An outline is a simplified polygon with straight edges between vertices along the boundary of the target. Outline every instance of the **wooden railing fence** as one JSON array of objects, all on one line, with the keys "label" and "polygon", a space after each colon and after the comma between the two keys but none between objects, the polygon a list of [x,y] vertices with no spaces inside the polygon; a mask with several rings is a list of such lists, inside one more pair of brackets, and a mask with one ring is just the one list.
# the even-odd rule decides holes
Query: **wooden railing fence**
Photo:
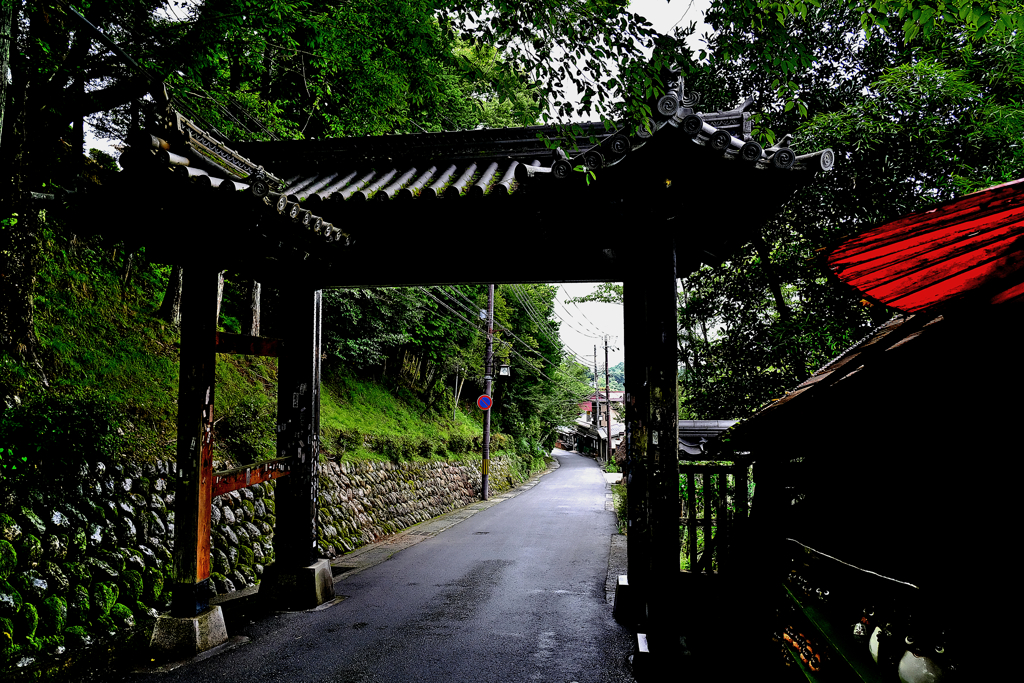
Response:
[{"label": "wooden railing fence", "polygon": [[[736,529],[747,517],[749,508],[748,475],[750,463],[737,461],[731,464],[680,464],[679,468],[682,486],[680,527],[682,536],[682,547],[693,573],[730,570],[730,538]],[[698,547],[698,529],[703,542]]]}]

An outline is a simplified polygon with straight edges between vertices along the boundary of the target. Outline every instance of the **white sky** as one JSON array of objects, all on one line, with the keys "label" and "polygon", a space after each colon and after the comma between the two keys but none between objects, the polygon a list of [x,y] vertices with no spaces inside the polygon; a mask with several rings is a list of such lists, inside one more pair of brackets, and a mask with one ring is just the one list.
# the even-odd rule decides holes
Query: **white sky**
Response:
[{"label": "white sky", "polygon": [[[592,283],[567,283],[561,285],[556,298],[555,312],[567,320],[560,325],[560,335],[563,343],[571,352],[592,358],[595,343],[599,345],[598,364],[603,369],[604,363],[603,338],[595,340],[594,336],[610,335],[608,361],[612,367],[623,361],[623,306],[614,304],[590,303],[565,306],[565,299],[582,296],[591,293],[597,285]],[[699,37],[710,30],[702,21],[704,12],[710,4],[710,0],[633,0],[628,9],[648,19],[659,33],[670,33],[674,25],[685,26],[691,21],[697,22],[697,29],[689,44],[695,51],[703,46]],[[588,361],[588,366],[592,368],[592,361]]]}]

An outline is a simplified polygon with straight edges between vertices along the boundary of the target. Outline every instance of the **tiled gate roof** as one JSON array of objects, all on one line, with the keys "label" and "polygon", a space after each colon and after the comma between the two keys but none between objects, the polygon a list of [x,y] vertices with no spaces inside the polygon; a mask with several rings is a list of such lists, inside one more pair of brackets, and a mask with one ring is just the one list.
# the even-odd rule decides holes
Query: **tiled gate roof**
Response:
[{"label": "tiled gate roof", "polygon": [[[557,128],[541,126],[354,138],[225,144],[173,110],[166,126],[137,137],[122,157],[122,185],[114,193],[121,203],[129,196],[153,230],[121,227],[124,239],[147,247],[152,258],[175,263],[214,259],[220,267],[249,271],[256,279],[315,275],[326,285],[410,284],[437,280],[440,265],[454,282],[453,266],[476,268],[458,275],[460,281],[614,280],[628,242],[647,231],[686,226],[691,266],[710,255],[717,259],[815,174],[832,166],[831,149],[800,156],[784,142],[766,151],[750,138],[750,115],[742,109],[701,114],[680,90],[662,98],[656,118],[632,133],[626,125],[577,124],[577,149],[558,138]],[[563,273],[536,274],[537,245],[576,248],[579,258]],[[501,250],[506,259],[488,258],[486,266],[452,260],[450,242],[469,239],[490,256]],[[711,230],[694,230],[692,202],[705,202],[720,225]],[[592,169],[597,177],[590,185],[580,168]],[[552,149],[544,142],[563,143],[563,150]],[[668,224],[677,214],[687,222]]]}]

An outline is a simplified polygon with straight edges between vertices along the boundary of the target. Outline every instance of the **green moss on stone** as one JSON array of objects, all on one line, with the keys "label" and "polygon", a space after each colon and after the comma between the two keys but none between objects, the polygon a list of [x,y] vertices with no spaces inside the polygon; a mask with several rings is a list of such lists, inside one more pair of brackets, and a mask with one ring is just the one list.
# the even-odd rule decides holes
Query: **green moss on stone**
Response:
[{"label": "green moss on stone", "polygon": [[70,586],[70,581],[57,563],[53,562],[45,562],[42,568],[45,576],[46,576],[50,590],[56,593],[61,594],[66,593]]},{"label": "green moss on stone", "polygon": [[145,558],[142,552],[133,548],[124,548],[122,550],[125,555],[125,563],[126,569],[135,569],[141,572],[145,567]]},{"label": "green moss on stone", "polygon": [[92,582],[92,575],[83,563],[73,562],[63,564],[64,573],[72,585],[82,585],[88,587]]},{"label": "green moss on stone", "polygon": [[22,506],[21,509],[21,517],[26,523],[26,528],[29,530],[34,531],[36,535],[40,536],[44,534],[46,530],[46,526],[42,519],[30,508]]},{"label": "green moss on stone", "polygon": [[4,513],[0,513],[0,538],[12,543],[21,538],[22,532],[20,525],[11,517]]},{"label": "green moss on stone", "polygon": [[254,552],[249,546],[241,546],[239,549],[239,554],[238,563],[243,566],[250,567],[254,564]]},{"label": "green moss on stone", "polygon": [[109,614],[111,619],[118,629],[127,628],[133,628],[135,624],[135,619],[131,609],[121,603],[115,603],[111,609]]},{"label": "green moss on stone", "polygon": [[26,640],[34,636],[39,623],[39,617],[37,608],[32,603],[25,603],[19,612],[16,619],[15,627],[19,640]]},{"label": "green moss on stone", "polygon": [[15,630],[12,620],[6,617],[0,617],[0,652],[4,652],[10,649],[14,644],[14,634]]},{"label": "green moss on stone", "polygon": [[88,589],[83,585],[76,585],[69,593],[67,605],[68,605],[68,623],[77,624],[83,624],[87,622],[90,609],[90,602]]},{"label": "green moss on stone", "polygon": [[66,645],[70,648],[82,648],[87,647],[93,643],[93,638],[85,626],[80,625],[76,625],[67,628],[64,632],[65,640]]},{"label": "green moss on stone", "polygon": [[67,559],[76,559],[80,557],[85,553],[87,546],[87,536],[85,528],[76,528],[69,536],[68,554]]},{"label": "green moss on stone", "polygon": [[143,583],[144,587],[142,600],[147,604],[155,606],[164,586],[164,578],[162,573],[154,567],[148,567],[143,573]]},{"label": "green moss on stone", "polygon": [[117,624],[113,621],[109,615],[105,615],[96,618],[93,622],[92,627],[92,631],[106,637],[116,635],[118,629]]},{"label": "green moss on stone", "polygon": [[126,569],[122,575],[122,585],[124,588],[124,595],[128,601],[133,602],[141,599],[143,592],[143,578],[141,572],[134,569]]},{"label": "green moss on stone", "polygon": [[122,572],[126,569],[124,554],[119,551],[101,551],[97,557],[105,562],[118,573]]},{"label": "green moss on stone", "polygon": [[13,545],[6,539],[0,539],[0,580],[5,580],[17,566],[18,558],[17,553]]},{"label": "green moss on stone", "polygon": [[265,498],[263,501],[268,513],[271,515],[276,515],[276,507],[275,502],[273,498]]},{"label": "green moss on stone", "polygon": [[248,500],[243,500],[242,505],[245,510],[248,514],[249,518],[251,518],[255,515],[255,511],[254,506],[252,502]]},{"label": "green moss on stone", "polygon": [[49,596],[44,602],[39,612],[40,624],[40,633],[43,635],[56,635],[62,632],[66,626],[68,610],[66,601],[62,598],[57,596]]},{"label": "green moss on stone", "polygon": [[21,566],[30,568],[37,566],[42,557],[43,552],[41,542],[39,538],[32,534],[28,534],[23,539],[19,545],[17,556]]},{"label": "green moss on stone", "polygon": [[0,616],[9,617],[14,617],[21,609],[23,605],[23,599],[20,592],[13,586],[0,578]]},{"label": "green moss on stone", "polygon": [[106,616],[112,607],[116,602],[118,595],[118,591],[116,585],[101,582],[94,585],[91,597],[93,613],[100,617]]}]

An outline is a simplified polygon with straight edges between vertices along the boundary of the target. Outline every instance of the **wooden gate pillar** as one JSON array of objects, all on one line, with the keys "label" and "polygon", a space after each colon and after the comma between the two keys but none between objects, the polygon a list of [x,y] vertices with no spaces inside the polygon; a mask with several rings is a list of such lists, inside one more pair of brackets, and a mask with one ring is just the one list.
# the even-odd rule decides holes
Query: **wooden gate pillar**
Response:
[{"label": "wooden gate pillar", "polygon": [[277,516],[274,540],[275,562],[270,569],[272,598],[295,608],[308,608],[333,598],[333,579],[328,561],[320,558],[317,547],[321,364],[322,291],[297,286],[282,292],[286,321],[284,347],[279,357],[278,394],[277,457],[290,457],[290,475],[279,479],[275,492]]},{"label": "wooden gate pillar", "polygon": [[647,477],[647,434],[649,413],[647,396],[646,317],[646,281],[636,272],[624,281],[624,349],[626,366],[632,369],[625,381],[625,423],[626,454],[625,471],[627,491],[627,576],[629,589],[625,601],[623,619],[628,628],[646,633],[646,608],[648,591],[650,587],[650,542],[648,524]]},{"label": "wooden gate pillar", "polygon": [[219,272],[197,264],[188,268],[182,279],[181,324],[176,460],[178,473],[175,497],[175,520],[171,611],[169,615],[161,615],[154,626],[150,642],[151,653],[163,658],[185,659],[224,643],[228,638],[221,607],[209,605],[211,555],[210,532],[213,476],[212,459],[212,441],[216,356],[216,336]]},{"label": "wooden gate pillar", "polygon": [[218,301],[218,270],[196,266],[189,268],[182,281],[181,324],[176,456],[178,473],[175,501],[175,536],[173,558],[174,585],[171,612],[173,617],[187,618],[196,616],[209,606],[210,586],[210,528],[212,496],[212,439],[216,354],[215,348]]},{"label": "wooden gate pillar", "polygon": [[[628,417],[633,437],[631,475],[635,477],[626,498],[641,498],[646,506],[646,528],[638,535],[645,539],[638,548],[636,540],[628,571],[647,575],[637,587],[646,606],[644,624],[651,656],[657,659],[674,656],[679,647],[679,541],[678,522],[680,510],[678,457],[678,410],[677,293],[675,245],[671,237],[647,243],[633,260],[633,275],[625,285],[626,349],[639,343],[643,366],[638,382],[643,386],[631,385]],[[630,306],[640,310],[629,311]]]}]

